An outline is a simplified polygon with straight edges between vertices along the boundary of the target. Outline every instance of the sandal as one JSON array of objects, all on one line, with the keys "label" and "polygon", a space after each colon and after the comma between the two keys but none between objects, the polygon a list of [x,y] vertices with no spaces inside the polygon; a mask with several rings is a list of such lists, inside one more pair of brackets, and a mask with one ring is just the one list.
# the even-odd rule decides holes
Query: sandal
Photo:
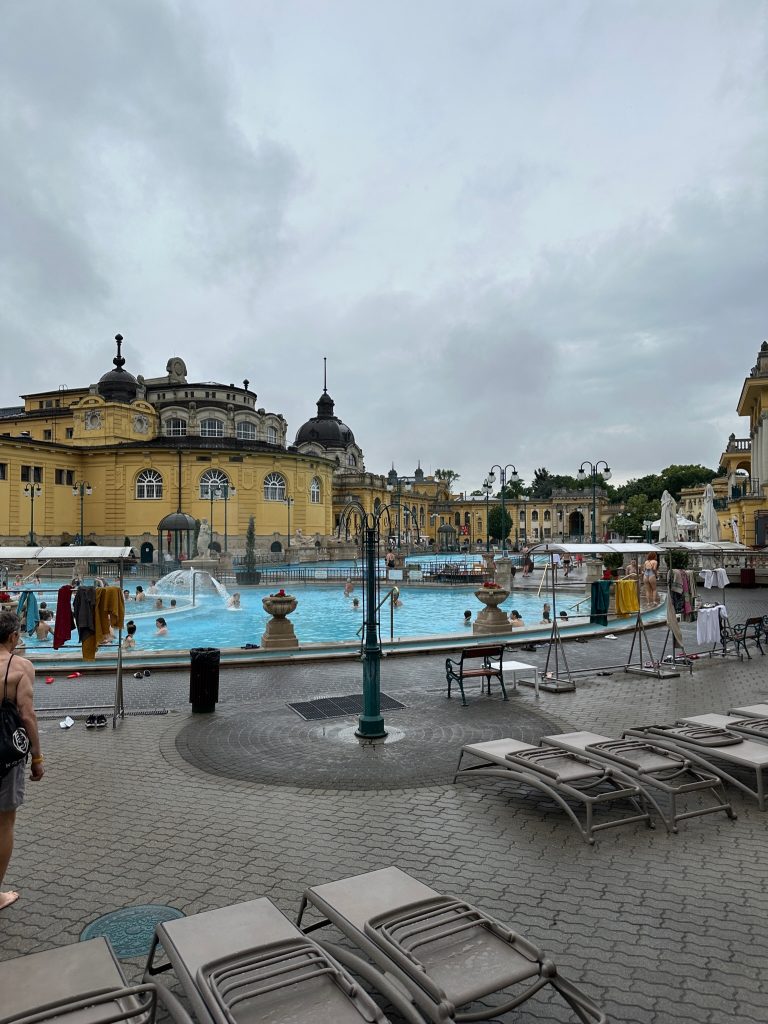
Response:
[{"label": "sandal", "polygon": [[139,680],[144,678],[144,673],[140,671],[138,671],[134,673],[134,678]]},{"label": "sandal", "polygon": [[86,719],[85,723],[85,727],[89,729],[96,727],[96,722],[97,716],[94,714],[90,714]]},{"label": "sandal", "polygon": [[97,728],[101,728],[105,727],[107,723],[107,718],[103,715],[95,716],[95,725]]}]

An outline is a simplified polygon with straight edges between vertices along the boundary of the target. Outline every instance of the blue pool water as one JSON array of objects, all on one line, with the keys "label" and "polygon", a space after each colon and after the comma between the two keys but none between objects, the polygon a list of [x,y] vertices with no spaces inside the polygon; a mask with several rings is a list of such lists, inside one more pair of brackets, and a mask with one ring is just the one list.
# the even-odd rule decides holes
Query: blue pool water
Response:
[{"label": "blue pool water", "polygon": [[[247,643],[260,643],[268,617],[260,600],[275,590],[274,586],[241,589],[241,609],[228,609],[223,598],[217,594],[198,595],[196,607],[191,607],[186,593],[176,593],[177,608],[169,608],[170,595],[163,594],[163,608],[156,611],[151,599],[140,604],[130,601],[126,604],[126,620],[131,619],[137,624],[137,650],[187,649],[198,646],[239,647]],[[300,643],[343,641],[354,641],[362,622],[362,585],[357,583],[351,598],[345,598],[341,587],[305,584],[286,588],[298,599],[298,607],[290,617]],[[470,588],[428,587],[401,588],[402,607],[394,609],[394,638],[468,633],[472,630],[464,626],[463,611],[471,609],[473,619],[483,607]],[[501,607],[508,613],[513,607],[519,611],[527,625],[539,624],[545,596],[539,597],[532,593],[513,593]],[[381,634],[383,641],[390,638],[390,620],[389,603],[382,610]],[[155,618],[162,615],[168,622],[167,636],[155,636]],[[40,643],[33,637],[25,639],[29,649],[51,647],[51,642]],[[575,602],[574,595],[563,595],[562,609]],[[361,607],[355,610],[351,601],[355,596],[361,599]],[[75,647],[78,638],[75,633],[70,644]],[[135,586],[130,582],[126,584],[133,594]],[[55,599],[48,602],[55,608]],[[382,587],[382,598],[387,591]]]}]

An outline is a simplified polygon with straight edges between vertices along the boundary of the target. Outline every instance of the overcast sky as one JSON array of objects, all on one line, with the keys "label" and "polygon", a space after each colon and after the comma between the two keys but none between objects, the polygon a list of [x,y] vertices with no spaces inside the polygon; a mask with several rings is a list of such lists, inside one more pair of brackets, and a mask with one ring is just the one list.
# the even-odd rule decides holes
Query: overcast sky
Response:
[{"label": "overcast sky", "polygon": [[251,381],[260,405],[287,416],[291,442],[322,391],[323,355],[337,414],[352,428],[371,471],[455,468],[466,490],[477,488],[491,463],[513,463],[527,481],[536,466],[573,474],[582,460],[607,459],[618,481],[677,462],[715,465],[730,431],[746,437],[749,425],[734,412],[739,391],[768,332],[768,3],[758,0],[270,0],[0,0],[0,269],[1,405],[14,405],[26,391],[91,383],[109,368],[119,330],[129,371],[157,377],[173,354],[186,360],[190,380]]}]

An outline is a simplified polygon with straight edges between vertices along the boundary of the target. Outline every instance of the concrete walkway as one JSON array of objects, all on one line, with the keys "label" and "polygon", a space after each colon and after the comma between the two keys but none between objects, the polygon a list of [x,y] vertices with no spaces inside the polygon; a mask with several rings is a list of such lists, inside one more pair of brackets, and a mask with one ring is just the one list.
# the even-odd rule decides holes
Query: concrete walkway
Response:
[{"label": "concrete walkway", "polygon": [[[595,675],[600,666],[623,662],[629,641],[621,637],[567,648],[575,667],[592,667],[573,694],[541,694],[520,687],[507,703],[474,694],[467,709],[445,699],[443,658],[435,655],[383,660],[381,689],[406,706],[385,716],[394,742],[363,751],[348,736],[355,718],[305,724],[286,702],[360,691],[360,661],[229,669],[222,674],[220,707],[214,716],[192,716],[187,706],[187,672],[154,673],[144,681],[126,680],[128,717],[114,730],[85,730],[82,718],[66,732],[44,708],[60,701],[110,699],[111,675],[37,684],[47,775],[42,783],[28,786],[28,802],[19,814],[16,849],[6,882],[21,891],[21,901],[0,914],[0,960],[76,940],[85,925],[101,914],[133,904],[167,903],[189,914],[266,894],[291,916],[305,885],[395,864],[443,891],[465,895],[542,946],[566,975],[584,986],[614,1020],[647,1024],[765,1022],[768,1003],[768,814],[733,792],[738,822],[715,815],[683,823],[677,836],[633,826],[602,833],[594,849],[584,844],[563,814],[545,801],[510,786],[481,781],[452,785],[449,777],[462,743],[471,738],[509,736],[530,738],[553,729],[587,728],[617,735],[624,727],[768,700],[768,659],[698,659],[693,674],[666,680],[624,674]],[[537,998],[505,1020],[565,1021],[571,1019],[560,1004]],[[765,592],[729,592],[731,620],[768,610]],[[127,961],[128,976],[138,977],[141,960]],[[523,657],[543,664],[545,649]],[[651,640],[658,651],[665,633],[656,630]]]}]

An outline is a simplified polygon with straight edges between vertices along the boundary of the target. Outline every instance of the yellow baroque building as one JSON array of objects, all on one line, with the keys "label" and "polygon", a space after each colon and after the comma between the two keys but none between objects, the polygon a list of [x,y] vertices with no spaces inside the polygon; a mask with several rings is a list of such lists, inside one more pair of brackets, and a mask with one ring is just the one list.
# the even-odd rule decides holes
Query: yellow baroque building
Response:
[{"label": "yellow baroque building", "polygon": [[333,474],[337,462],[320,451],[304,452],[286,444],[286,419],[257,406],[257,397],[245,379],[241,387],[208,382],[190,383],[183,359],[169,358],[165,375],[150,380],[127,373],[120,350],[122,339],[118,334],[114,367],[92,386],[23,395],[24,406],[0,409],[0,531],[6,544],[74,542],[82,532],[85,543],[122,544],[126,536],[137,550],[143,544],[158,545],[158,525],[167,514],[178,511],[210,523],[212,536],[222,549],[242,550],[249,519],[253,516],[259,549],[279,550],[289,542],[311,543],[333,533]]}]

